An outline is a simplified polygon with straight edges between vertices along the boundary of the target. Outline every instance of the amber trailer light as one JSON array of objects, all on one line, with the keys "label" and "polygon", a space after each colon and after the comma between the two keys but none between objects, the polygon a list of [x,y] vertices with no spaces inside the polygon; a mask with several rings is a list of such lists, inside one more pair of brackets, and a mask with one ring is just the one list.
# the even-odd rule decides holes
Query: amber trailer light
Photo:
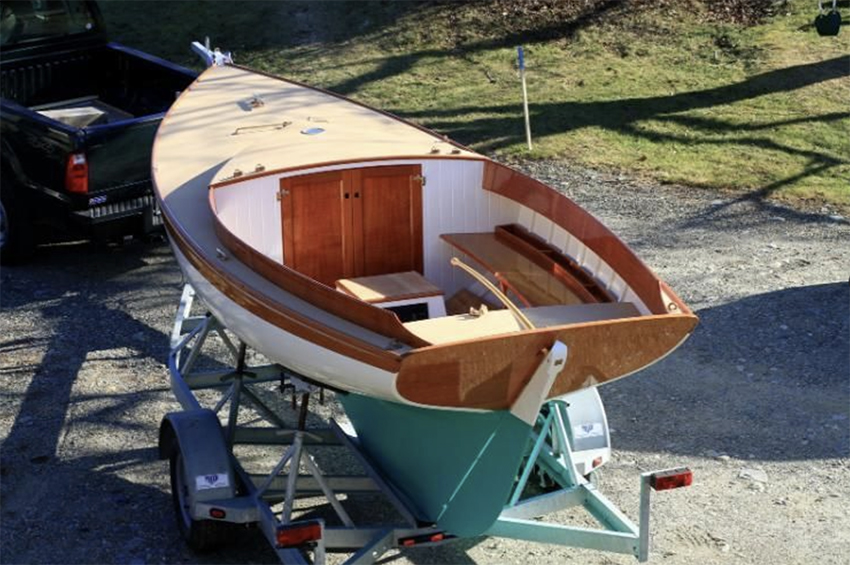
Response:
[{"label": "amber trailer light", "polygon": [[75,153],[68,156],[66,167],[65,186],[68,192],[80,194],[84,194],[88,193],[88,185],[89,175],[87,159],[84,153]]}]

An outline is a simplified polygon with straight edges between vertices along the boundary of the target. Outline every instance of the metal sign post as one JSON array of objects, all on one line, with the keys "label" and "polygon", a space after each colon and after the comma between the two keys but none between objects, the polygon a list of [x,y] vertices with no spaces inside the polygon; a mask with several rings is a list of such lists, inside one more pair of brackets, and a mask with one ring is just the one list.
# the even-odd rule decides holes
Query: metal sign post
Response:
[{"label": "metal sign post", "polygon": [[525,73],[525,64],[523,46],[518,46],[518,59],[519,71],[522,85],[523,103],[526,137],[528,149],[532,150],[532,145],[529,114],[527,88]]}]

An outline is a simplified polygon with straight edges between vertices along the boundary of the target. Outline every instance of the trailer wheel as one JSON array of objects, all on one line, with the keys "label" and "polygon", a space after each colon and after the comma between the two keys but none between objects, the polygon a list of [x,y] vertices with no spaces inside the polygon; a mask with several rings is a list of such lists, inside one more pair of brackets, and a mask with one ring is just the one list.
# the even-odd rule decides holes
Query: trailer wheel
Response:
[{"label": "trailer wheel", "polygon": [[170,457],[170,471],[172,498],[179,531],[189,547],[197,552],[203,552],[220,547],[226,544],[232,539],[233,529],[233,524],[211,520],[198,520],[193,518],[190,513],[189,486],[186,479],[182,453],[179,446],[175,446]]}]

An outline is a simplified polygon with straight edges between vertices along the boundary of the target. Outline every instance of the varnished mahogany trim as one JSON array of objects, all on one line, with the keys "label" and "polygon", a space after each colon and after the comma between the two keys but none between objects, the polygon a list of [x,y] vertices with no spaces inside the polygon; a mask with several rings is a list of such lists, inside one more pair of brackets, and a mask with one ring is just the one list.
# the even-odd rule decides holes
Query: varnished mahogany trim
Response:
[{"label": "varnished mahogany trim", "polygon": [[[253,249],[232,233],[216,218],[215,223],[215,232],[226,248],[230,250],[237,259],[265,278],[294,295],[318,307],[331,314],[371,331],[397,340],[412,347],[423,347],[431,344],[407,330],[393,312],[371,305],[331,288],[276,262]],[[349,339],[355,338],[341,334]]]},{"label": "varnished mahogany trim", "polygon": [[[544,184],[503,165],[491,161],[485,163],[483,188],[517,202],[544,216],[566,230],[581,241],[619,274],[653,314],[665,314],[671,312],[690,313],[690,309],[614,234],[591,215],[565,196]],[[662,299],[662,289],[670,297],[672,309]]]},{"label": "varnished mahogany trim", "polygon": [[585,303],[605,303],[615,301],[611,294],[574,261],[543,240],[517,224],[512,224],[503,226],[497,226],[495,232],[496,240],[519,253],[543,269],[554,277]]},{"label": "varnished mahogany trim", "polygon": [[231,276],[211,265],[209,261],[175,231],[172,223],[166,222],[165,226],[175,244],[203,277],[234,302],[271,324],[321,347],[389,372],[398,372],[400,365],[400,356],[319,324],[291,310],[264,295],[244,286]]},{"label": "varnished mahogany trim", "polygon": [[429,347],[416,350],[405,356],[396,383],[398,392],[409,401],[434,406],[496,410],[509,409],[556,339],[566,344],[569,352],[565,367],[557,377],[547,397],[556,397],[585,387],[603,383],[639,370],[663,357],[678,346],[693,329],[697,321],[695,315],[667,314],[558,326]]},{"label": "varnished mahogany trim", "polygon": [[164,210],[164,224],[172,240],[187,259],[200,274],[228,298],[259,317],[280,328],[317,345],[386,371],[397,372],[400,367],[400,355],[391,351],[387,351],[368,343],[318,323],[259,292],[245,285],[224,270],[216,267],[197,247]]}]

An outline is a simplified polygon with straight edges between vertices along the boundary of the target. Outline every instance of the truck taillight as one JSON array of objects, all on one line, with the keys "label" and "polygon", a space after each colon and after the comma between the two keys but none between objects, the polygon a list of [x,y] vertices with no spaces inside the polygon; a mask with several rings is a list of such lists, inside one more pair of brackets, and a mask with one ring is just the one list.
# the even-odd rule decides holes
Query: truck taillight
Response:
[{"label": "truck taillight", "polygon": [[76,153],[69,155],[66,167],[65,186],[68,192],[75,193],[84,194],[88,192],[88,165],[86,157],[84,153]]}]

